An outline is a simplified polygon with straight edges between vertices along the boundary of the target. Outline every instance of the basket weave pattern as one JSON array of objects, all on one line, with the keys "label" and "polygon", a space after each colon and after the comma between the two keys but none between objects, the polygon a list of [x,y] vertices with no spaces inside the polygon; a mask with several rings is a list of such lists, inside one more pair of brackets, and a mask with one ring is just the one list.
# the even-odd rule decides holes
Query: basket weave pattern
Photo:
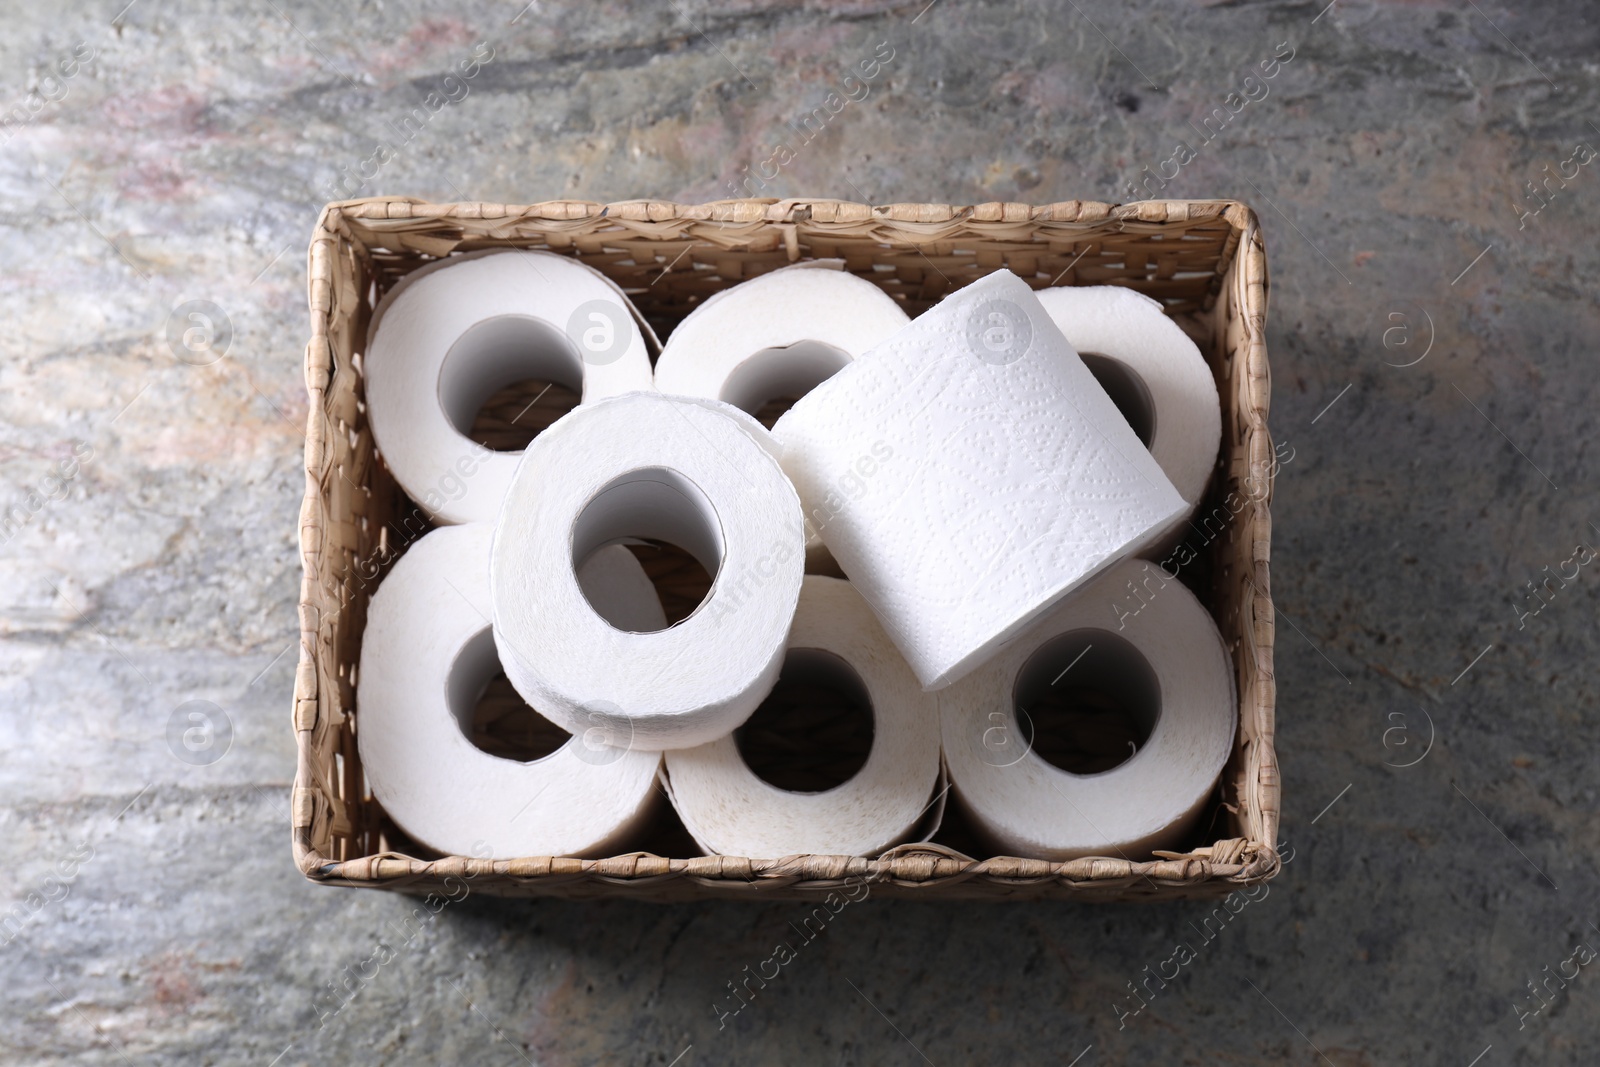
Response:
[{"label": "basket weave pattern", "polygon": [[[811,897],[859,877],[887,896],[930,898],[1069,897],[1075,899],[1153,899],[1220,895],[1275,875],[1280,786],[1274,747],[1273,609],[1270,599],[1270,483],[1274,453],[1267,426],[1270,381],[1265,347],[1266,263],[1256,216],[1232,201],[1155,201],[1119,206],[1097,203],[869,206],[842,201],[742,200],[692,206],[655,201],[613,203],[555,201],[523,206],[378,198],[330,204],[317,222],[308,254],[311,337],[304,360],[309,399],[300,541],[304,570],[300,601],[301,648],[293,698],[298,764],[292,798],[293,852],[298,869],[315,882],[423,892],[441,890],[445,877],[470,877],[475,890],[505,895],[612,896],[674,901],[718,896]],[[729,285],[801,259],[834,258],[894,296],[913,317],[952,291],[1004,266],[1032,284],[1122,284],[1157,299],[1198,344],[1217,375],[1223,415],[1223,467],[1200,515],[1233,492],[1247,502],[1201,553],[1199,595],[1212,611],[1234,658],[1240,703],[1239,729],[1211,824],[1215,844],[1145,862],[1113,857],[1053,861],[1003,857],[975,860],[935,844],[906,845],[876,860],[823,855],[761,860],[722,856],[673,858],[641,853],[596,860],[544,857],[491,861],[457,857],[425,859],[390,850],[397,831],[365,789],[356,742],[355,678],[367,601],[397,552],[397,523],[409,504],[375,454],[365,406],[361,362],[372,311],[382,294],[409,271],[445,255],[496,247],[542,249],[575,257],[615,279],[662,335],[702,300]]]}]

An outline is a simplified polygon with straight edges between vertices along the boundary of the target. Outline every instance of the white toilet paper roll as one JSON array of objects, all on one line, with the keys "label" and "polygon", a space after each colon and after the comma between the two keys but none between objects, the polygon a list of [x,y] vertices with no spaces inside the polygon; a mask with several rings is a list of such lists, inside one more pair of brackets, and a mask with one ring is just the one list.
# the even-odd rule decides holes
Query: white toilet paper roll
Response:
[{"label": "white toilet paper roll", "polygon": [[896,302],[876,285],[841,270],[800,263],[754,278],[717,293],[688,315],[671,333],[655,368],[656,387],[663,393],[719,399],[753,415],[772,398],[804,395],[862,353],[905,326],[909,319]]},{"label": "white toilet paper roll", "polygon": [[[420,266],[404,275],[391,286],[374,310],[369,326],[368,339],[369,344],[388,307],[392,306],[402,292],[419,280],[433,273],[468,261],[511,253],[534,258],[534,265],[538,266],[538,258],[554,254],[535,250],[515,250],[503,248],[491,248],[471,252],[455,253]],[[621,286],[604,274],[587,267],[578,260],[572,260],[592,271],[598,281],[604,282],[630,314],[644,339],[650,355],[654,358],[661,351],[661,344],[653,329]],[[572,257],[558,256],[566,261]],[[819,260],[814,262],[836,262]]]},{"label": "white toilet paper roll", "polygon": [[[446,854],[479,855],[486,846],[492,858],[610,855],[624,843],[648,814],[659,762],[658,754],[599,746],[594,736],[576,736],[545,757],[526,763],[494,756],[474,746],[466,736],[474,706],[498,668],[490,629],[489,560],[492,531],[485,523],[435,529],[411,546],[382,582],[369,604],[358,675],[358,743],[365,775],[375,797],[398,825],[421,844]],[[618,596],[604,605],[618,617],[665,621],[653,588],[629,550],[616,545],[594,555],[585,571],[595,597]]]},{"label": "white toilet paper roll", "polygon": [[910,838],[933,799],[940,773],[936,698],[924,693],[861,596],[846,581],[822,576],[806,576],[789,641],[784,679],[859,692],[869,706],[874,726],[870,752],[860,770],[843,783],[822,792],[791,792],[760,779],[741,756],[735,735],[693,749],[668,753],[664,767],[671,799],[689,833],[708,853],[763,858],[802,854],[874,856]]},{"label": "white toilet paper roll", "polygon": [[[530,444],[501,512],[491,565],[496,642],[509,679],[527,701],[567,729],[609,728],[612,744],[647,749],[692,748],[729,732],[747,719],[775,682],[801,585],[804,535],[798,498],[775,460],[769,434],[748,415],[716,401],[638,393],[579,407]],[[644,633],[619,630],[597,615],[579,588],[573,566],[596,548],[628,538],[656,539],[680,546],[714,578],[707,597],[689,617],[667,629]]]},{"label": "white toilet paper roll", "polygon": [[802,398],[774,427],[785,466],[826,546],[880,618],[924,686],[937,689],[964,675],[1068,593],[1105,567],[1153,542],[1184,511],[1185,503],[1023,282],[1001,270],[954,294]]},{"label": "white toilet paper roll", "polygon": [[[673,331],[656,364],[655,383],[661,393],[723,400],[753,415],[772,399],[803,396],[869,348],[891,336],[910,321],[898,304],[876,285],[843,271],[843,260],[824,260],[796,264],[738,284],[714,295],[688,315]],[[807,572],[836,574],[838,569],[813,526],[808,528]]]},{"label": "white toilet paper roll", "polygon": [[[1183,585],[1147,561],[1129,559],[1090,583],[991,661],[939,695],[945,758],[956,799],[1000,854],[1060,860],[1090,855],[1140,860],[1158,848],[1180,843],[1207,805],[1231,749],[1238,715],[1232,667],[1217,627],[1205,609]],[[1046,761],[1028,737],[1044,731],[1042,704],[1072,689],[1103,695],[1122,707],[1149,735],[1126,762],[1099,773],[1073,774]],[[1031,704],[1033,731],[1024,728]]]},{"label": "white toilet paper roll", "polygon": [[1046,312],[1101,382],[1188,506],[1184,520],[1192,515],[1206,489],[1217,463],[1221,433],[1221,418],[1218,392],[1211,372],[1195,343],[1164,313],[1159,302],[1125,287],[1115,286],[1049,288],[1036,293]]},{"label": "white toilet paper roll", "polygon": [[651,387],[650,348],[625,295],[600,273],[571,258],[540,252],[500,251],[448,260],[418,273],[385,297],[379,308],[365,362],[371,423],[377,447],[402,488],[439,523],[493,521],[521,454],[491,451],[465,437],[478,410],[496,390],[525,378],[546,378],[580,391],[582,403]]}]

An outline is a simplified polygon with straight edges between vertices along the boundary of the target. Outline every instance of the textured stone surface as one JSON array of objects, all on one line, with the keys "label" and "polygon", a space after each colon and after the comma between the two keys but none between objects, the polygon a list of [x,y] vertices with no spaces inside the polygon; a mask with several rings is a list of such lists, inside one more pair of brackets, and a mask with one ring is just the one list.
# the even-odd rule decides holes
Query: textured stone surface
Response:
[{"label": "textured stone surface", "polygon": [[[0,136],[0,490],[28,516],[0,549],[0,904],[26,919],[0,936],[0,1058],[9,1063],[935,1063],[1546,1064],[1591,1062],[1600,1031],[1600,977],[1586,967],[1543,1010],[1524,986],[1600,940],[1596,869],[1597,571],[1591,566],[1519,629],[1527,582],[1596,538],[1599,161],[1583,165],[1535,216],[1524,186],[1600,140],[1596,11],[1585,3],[963,3],[538,4],[214,4],[111,4],[11,5],[0,37],[0,106],[24,118]],[[311,887],[290,867],[287,829],[301,435],[305,238],[341,167],[355,168],[480,40],[495,50],[465,98],[439,112],[364,189],[441,199],[714,198],[885,40],[894,59],[771,183],[772,194],[943,201],[1117,199],[1186,140],[1195,152],[1164,192],[1252,201],[1269,234],[1274,436],[1295,449],[1276,486],[1274,556],[1285,839],[1294,857],[1271,890],[1207,943],[1195,931],[1208,907],[854,905],[723,1030],[712,1009],[730,981],[769,955],[798,906],[465,901],[408,930],[411,898]],[[191,367],[167,343],[168,312],[187,299],[216,302],[234,328],[226,359]],[[235,730],[227,756],[202,767],[172,757],[167,719],[190,699],[222,706]],[[322,1026],[313,999],[382,943],[403,948]],[[1292,57],[1208,144],[1202,122],[1264,59]],[[1136,1016],[1129,987],[1181,940],[1198,953]],[[64,487],[48,478],[83,454]]]}]

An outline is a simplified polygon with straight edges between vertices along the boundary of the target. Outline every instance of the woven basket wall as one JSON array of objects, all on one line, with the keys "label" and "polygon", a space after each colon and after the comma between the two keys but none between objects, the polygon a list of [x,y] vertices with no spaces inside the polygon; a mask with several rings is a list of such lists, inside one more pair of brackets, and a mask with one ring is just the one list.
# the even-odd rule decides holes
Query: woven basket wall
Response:
[{"label": "woven basket wall", "polygon": [[[298,756],[292,806],[294,862],[314,882],[421,892],[440,890],[446,877],[467,878],[474,891],[511,895],[610,896],[666,901],[713,897],[810,898],[857,877],[870,881],[875,894],[925,899],[996,898],[1153,899],[1220,895],[1275,875],[1279,782],[1274,746],[1273,612],[1269,579],[1272,446],[1266,422],[1270,388],[1264,333],[1267,275],[1257,218],[1245,205],[1227,201],[1158,201],[1119,206],[1097,203],[869,206],[841,201],[743,200],[691,206],[655,201],[612,203],[556,201],[524,206],[378,198],[329,204],[319,220],[308,253],[311,336],[304,359],[309,400],[300,540],[304,571],[300,605],[301,644],[293,707]],[[368,599],[394,557],[391,526],[412,507],[375,454],[366,412],[361,361],[371,313],[381,295],[411,270],[446,255],[494,247],[542,249],[576,257],[618,281],[662,337],[698,303],[721,288],[801,259],[843,258],[847,269],[879,285],[915,316],[953,290],[1003,266],[1035,286],[1121,284],[1158,299],[1198,344],[1216,374],[1223,410],[1222,465],[1199,515],[1208,515],[1231,491],[1250,500],[1183,575],[1213,612],[1236,665],[1241,720],[1203,846],[1143,863],[1112,856],[1060,862],[1004,857],[975,860],[939,845],[906,845],[878,859],[807,855],[776,860],[634,854],[592,861],[547,856],[501,861],[419,855],[367,793],[355,738],[355,677]]]}]

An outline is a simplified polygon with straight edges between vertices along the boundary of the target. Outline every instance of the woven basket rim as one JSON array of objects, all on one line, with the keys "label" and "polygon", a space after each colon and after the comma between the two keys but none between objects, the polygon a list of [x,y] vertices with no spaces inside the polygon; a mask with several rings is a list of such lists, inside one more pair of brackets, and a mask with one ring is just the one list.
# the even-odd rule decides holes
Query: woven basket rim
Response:
[{"label": "woven basket rim", "polygon": [[988,201],[962,204],[916,201],[895,201],[873,204],[842,198],[812,197],[723,199],[692,204],[653,198],[617,200],[557,199],[520,204],[467,201],[438,201],[400,195],[384,195],[328,202],[319,214],[317,229],[324,230],[329,219],[342,216],[366,220],[436,219],[445,218],[483,219],[517,218],[571,222],[605,218],[620,222],[857,223],[874,219],[901,224],[1076,222],[1090,224],[1114,219],[1137,223],[1167,223],[1225,217],[1239,232],[1258,229],[1258,218],[1248,203],[1232,198],[1151,200],[1122,203],[1087,200],[1065,200],[1042,204],[1002,201]]}]

